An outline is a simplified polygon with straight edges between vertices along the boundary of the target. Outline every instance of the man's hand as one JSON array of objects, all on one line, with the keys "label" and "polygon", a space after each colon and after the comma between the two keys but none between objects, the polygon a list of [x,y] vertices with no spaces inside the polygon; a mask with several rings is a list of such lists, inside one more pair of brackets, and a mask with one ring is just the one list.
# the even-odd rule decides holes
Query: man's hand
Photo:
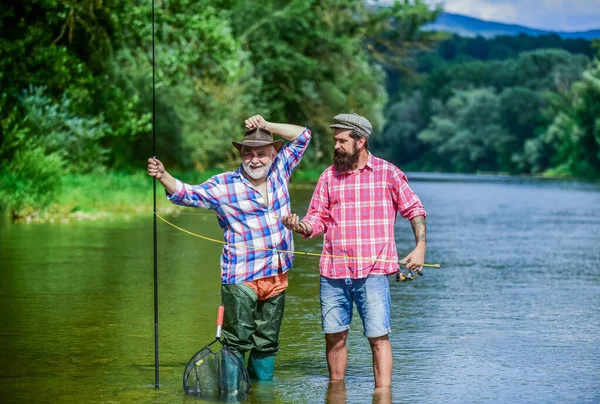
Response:
[{"label": "man's hand", "polygon": [[260,115],[255,115],[245,120],[245,125],[248,130],[257,128],[261,128],[266,129],[269,123]]},{"label": "man's hand", "polygon": [[148,166],[147,171],[149,176],[158,179],[162,179],[165,172],[165,170],[164,166],[161,161],[155,158],[156,157],[152,157],[148,159]]},{"label": "man's hand", "polygon": [[404,258],[402,260],[405,264],[405,266],[408,270],[420,272],[423,268],[425,252],[425,246],[422,244],[420,244],[416,247]]},{"label": "man's hand", "polygon": [[283,225],[288,229],[303,234],[308,235],[312,233],[312,226],[306,222],[300,221],[297,215],[292,213],[290,216],[283,217],[282,220]]},{"label": "man's hand", "polygon": [[280,123],[275,123],[267,121],[260,115],[254,115],[245,120],[245,125],[248,130],[254,129],[259,127],[265,129],[282,138],[289,141],[293,141],[304,131],[304,127],[299,126],[290,124]]},{"label": "man's hand", "polygon": [[426,218],[423,216],[416,216],[410,220],[413,231],[415,237],[416,247],[402,260],[405,264],[406,268],[412,271],[416,271],[420,272],[423,268],[425,251],[426,249]]},{"label": "man's hand", "polygon": [[176,189],[176,180],[166,171],[162,162],[154,157],[148,158],[148,163],[147,172],[149,176],[155,178],[160,181],[169,194],[173,194]]}]

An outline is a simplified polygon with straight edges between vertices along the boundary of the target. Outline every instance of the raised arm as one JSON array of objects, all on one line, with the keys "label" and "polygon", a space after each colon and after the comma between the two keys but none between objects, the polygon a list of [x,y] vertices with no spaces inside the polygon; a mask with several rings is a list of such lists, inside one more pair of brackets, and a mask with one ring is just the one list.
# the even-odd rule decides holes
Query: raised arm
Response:
[{"label": "raised arm", "polygon": [[162,162],[154,157],[148,159],[148,167],[147,169],[148,175],[159,180],[164,187],[167,193],[167,198],[173,203],[178,205],[209,209],[216,209],[218,202],[218,180],[215,176],[201,184],[197,185],[190,185],[182,182],[173,177],[166,171]]},{"label": "raised arm", "polygon": [[291,141],[295,140],[303,131],[305,128],[297,125],[281,123],[274,123],[266,121],[261,115],[256,115],[249,118],[245,121],[245,124],[248,129],[252,129],[258,127],[266,129],[286,140]]}]

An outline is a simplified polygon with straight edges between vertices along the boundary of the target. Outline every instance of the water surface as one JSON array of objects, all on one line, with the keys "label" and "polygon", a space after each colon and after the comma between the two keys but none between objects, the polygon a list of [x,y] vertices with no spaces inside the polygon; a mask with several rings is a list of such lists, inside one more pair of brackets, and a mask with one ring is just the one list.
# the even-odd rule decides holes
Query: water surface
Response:
[{"label": "water surface", "polygon": [[[345,389],[329,390],[318,303],[318,259],[298,257],[292,270],[274,382],[254,384],[246,403],[378,402],[433,403],[445,402],[600,403],[600,188],[592,184],[505,178],[415,174],[408,176],[428,211],[428,262],[442,263],[443,269],[425,269],[425,275],[412,283],[391,282],[394,365],[392,397],[374,395],[370,351],[357,315],[349,335],[349,363]],[[0,397],[3,402],[198,402],[182,395],[182,371],[190,356],[214,338],[214,323],[219,300],[219,263],[220,245],[196,238],[159,222],[160,391],[154,391],[152,217],[46,224],[0,224]],[[188,209],[167,219],[189,231],[221,239],[216,219],[199,210]],[[396,225],[399,254],[407,254],[414,244],[410,223],[402,219]],[[293,210],[304,214],[311,195],[310,188],[293,190]],[[296,238],[296,250],[320,252],[322,239],[304,240]]]}]

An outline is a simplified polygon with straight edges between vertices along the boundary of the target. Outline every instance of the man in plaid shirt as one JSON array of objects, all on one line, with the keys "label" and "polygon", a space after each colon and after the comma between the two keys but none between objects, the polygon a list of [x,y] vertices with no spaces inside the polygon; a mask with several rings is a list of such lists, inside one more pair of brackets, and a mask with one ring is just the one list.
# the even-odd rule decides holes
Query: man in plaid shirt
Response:
[{"label": "man in plaid shirt", "polygon": [[[293,234],[283,226],[281,218],[290,214],[289,179],[301,160],[311,139],[310,130],[296,125],[267,122],[260,114],[247,119],[245,123],[248,130],[243,142],[231,142],[240,151],[241,165],[237,170],[216,175],[200,185],[188,185],[172,177],[157,158],[148,159],[148,174],[160,181],[165,188],[169,200],[175,204],[214,210],[224,234],[225,243],[221,257],[222,299],[225,310],[223,330],[223,343],[238,353],[243,362],[245,352],[250,351],[248,369],[251,376],[260,379],[272,379],[275,356],[279,348],[279,332],[284,312],[285,290],[288,284],[288,271],[292,265],[292,256],[276,250],[293,250]],[[289,141],[284,147],[281,140],[274,141],[272,132]]]},{"label": "man in plaid shirt", "polygon": [[368,153],[368,141],[372,128],[368,119],[356,114],[340,114],[333,118],[334,137],[335,141],[334,164],[323,172],[317,184],[307,214],[301,221],[293,214],[283,219],[285,226],[299,233],[304,237],[314,237],[324,232],[323,255],[320,260],[320,294],[322,317],[322,325],[326,341],[326,354],[331,382],[344,380],[347,361],[346,340],[352,317],[353,304],[355,304],[363,322],[364,334],[368,339],[372,350],[374,375],[376,387],[387,387],[391,385],[393,358],[388,335],[390,331],[390,298],[388,276],[399,271],[397,250],[394,235],[394,226],[397,214],[411,221],[417,246],[403,259],[407,268],[419,272],[423,266],[426,247],[426,213],[418,197],[411,189],[403,172],[393,165]]}]

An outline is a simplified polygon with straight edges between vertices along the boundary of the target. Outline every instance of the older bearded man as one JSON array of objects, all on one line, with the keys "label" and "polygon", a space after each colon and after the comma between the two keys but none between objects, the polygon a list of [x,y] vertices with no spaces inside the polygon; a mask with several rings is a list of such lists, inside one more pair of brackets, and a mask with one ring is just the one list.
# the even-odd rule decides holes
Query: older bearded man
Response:
[{"label": "older bearded man", "polygon": [[[248,130],[242,142],[231,142],[241,153],[241,165],[237,170],[220,174],[199,185],[188,185],[172,177],[157,158],[148,159],[148,174],[162,182],[170,202],[180,205],[215,210],[218,221],[224,232],[224,244],[221,261],[222,299],[225,310],[225,319],[223,327],[223,342],[243,359],[246,352],[250,352],[248,367],[251,376],[263,380],[273,379],[275,355],[279,349],[279,332],[284,312],[285,290],[288,284],[287,271],[292,267],[292,258],[289,254],[278,252],[293,250],[293,234],[283,226],[281,218],[290,214],[289,179],[300,161],[311,139],[310,130],[296,125],[267,122],[260,114],[247,119],[245,123]],[[282,140],[273,140],[272,132],[289,141],[284,147]]]}]

